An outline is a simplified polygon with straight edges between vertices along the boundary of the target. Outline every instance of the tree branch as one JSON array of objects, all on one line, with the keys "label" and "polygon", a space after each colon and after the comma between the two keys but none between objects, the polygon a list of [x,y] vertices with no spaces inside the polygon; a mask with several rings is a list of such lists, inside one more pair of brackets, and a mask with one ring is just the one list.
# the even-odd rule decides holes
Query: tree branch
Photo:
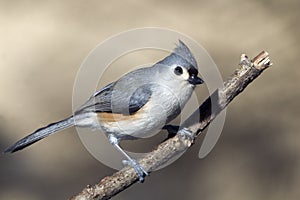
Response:
[{"label": "tree branch", "polygon": [[[193,143],[195,139],[210,123],[224,108],[256,78],[267,68],[271,65],[268,53],[263,51],[250,61],[245,54],[242,54],[240,62],[240,68],[236,70],[232,76],[225,82],[223,87],[216,90],[183,124],[183,126],[188,128],[194,134],[190,137],[185,137],[178,135],[165,141],[159,145],[156,149],[149,153],[143,158],[139,162],[144,169],[150,173],[177,155],[187,150]],[[133,168],[129,167],[126,167],[112,175],[104,178],[97,184],[93,186],[88,186],[81,191],[78,195],[72,197],[71,199],[76,200],[101,199],[108,199],[119,193],[138,181],[138,178]],[[194,120],[199,118],[194,116],[200,114],[200,120],[196,121]]]}]

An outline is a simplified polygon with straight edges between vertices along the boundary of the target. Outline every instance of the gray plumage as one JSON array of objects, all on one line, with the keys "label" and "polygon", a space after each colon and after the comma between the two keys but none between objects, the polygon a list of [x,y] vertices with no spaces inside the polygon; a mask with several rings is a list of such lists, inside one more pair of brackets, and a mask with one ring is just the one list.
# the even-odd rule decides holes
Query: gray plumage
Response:
[{"label": "gray plumage", "polygon": [[180,40],[179,41],[179,45],[175,48],[173,53],[177,55],[182,57],[185,60],[189,62],[190,62],[190,63],[193,67],[198,68],[197,62],[194,57],[193,55],[187,46]]},{"label": "gray plumage", "polygon": [[[149,133],[161,128],[179,115],[181,110],[184,106],[190,97],[196,84],[201,84],[202,80],[197,77],[198,71],[198,66],[194,57],[186,45],[181,40],[178,45],[171,54],[151,67],[141,68],[128,73],[123,76],[118,80],[109,84],[97,92],[74,113],[74,116],[56,123],[51,124],[43,128],[39,129],[30,135],[24,138],[5,150],[5,152],[14,152],[24,148],[56,132],[70,127],[74,125],[81,127],[101,128],[106,134],[112,134],[121,139],[126,138],[125,135],[130,135],[134,137],[146,137]],[[129,126],[127,121],[118,122],[118,126],[123,126],[120,130],[111,123],[107,123],[97,117],[97,113],[111,113],[132,116],[136,114],[140,116],[132,122]],[[178,75],[181,71],[183,75]],[[177,70],[177,76],[174,70]],[[182,69],[175,69],[179,67]]]},{"label": "gray plumage", "polygon": [[5,150],[6,153],[20,150],[50,135],[75,125],[79,127],[88,127],[94,129],[102,129],[108,137],[109,142],[126,157],[127,163],[134,168],[141,182],[148,173],[119,146],[119,141],[123,139],[132,139],[149,137],[156,133],[168,123],[180,114],[181,111],[192,94],[195,86],[204,82],[198,76],[198,68],[196,60],[186,45],[180,40],[179,44],[170,55],[150,67],[141,68],[128,73],[123,76],[118,80],[109,84],[97,92],[90,98],[75,112],[73,116],[40,129],[20,140]]},{"label": "gray plumage", "polygon": [[70,127],[74,126],[74,121],[73,117],[70,117],[61,121],[50,124],[48,126],[41,128],[37,130],[33,133],[25,137],[17,142],[13,145],[8,148],[3,152],[8,153],[8,152],[12,153],[18,151],[42,139],[58,131],[60,131]]}]

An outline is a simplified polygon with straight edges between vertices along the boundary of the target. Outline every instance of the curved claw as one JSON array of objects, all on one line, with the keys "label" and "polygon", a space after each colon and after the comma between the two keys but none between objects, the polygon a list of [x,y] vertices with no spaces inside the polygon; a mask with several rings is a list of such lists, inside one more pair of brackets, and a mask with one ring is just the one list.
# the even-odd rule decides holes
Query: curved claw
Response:
[{"label": "curved claw", "polygon": [[108,137],[110,143],[118,150],[128,159],[126,160],[122,160],[123,164],[128,165],[132,167],[133,167],[137,174],[139,178],[139,181],[142,182],[144,181],[144,177],[149,175],[148,174],[147,171],[143,169],[141,165],[135,160],[130,157],[119,145],[119,140],[115,135],[111,134],[109,134]]},{"label": "curved claw", "polygon": [[185,127],[183,128],[178,131],[178,135],[184,138],[185,137],[189,138],[191,140],[195,139],[194,138],[194,134],[193,136],[192,130],[191,132],[188,128]]},{"label": "curved claw", "polygon": [[143,169],[143,168],[136,160],[132,159],[130,160],[124,160],[122,161],[124,165],[127,165],[133,167],[137,174],[139,178],[140,183],[141,182],[144,182],[144,177],[149,175],[147,171]]}]

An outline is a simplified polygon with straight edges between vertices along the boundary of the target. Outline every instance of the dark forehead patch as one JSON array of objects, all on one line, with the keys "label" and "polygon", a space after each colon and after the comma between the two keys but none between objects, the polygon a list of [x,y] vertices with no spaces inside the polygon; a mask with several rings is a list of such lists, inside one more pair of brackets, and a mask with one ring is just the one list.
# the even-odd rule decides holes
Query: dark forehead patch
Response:
[{"label": "dark forehead patch", "polygon": [[189,75],[198,75],[198,71],[195,67],[191,66],[188,70]]}]

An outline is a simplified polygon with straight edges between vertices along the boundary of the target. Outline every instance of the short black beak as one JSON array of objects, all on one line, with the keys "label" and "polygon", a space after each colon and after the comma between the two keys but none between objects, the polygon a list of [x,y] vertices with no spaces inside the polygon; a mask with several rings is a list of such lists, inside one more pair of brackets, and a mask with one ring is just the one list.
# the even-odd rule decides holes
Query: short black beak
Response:
[{"label": "short black beak", "polygon": [[203,84],[204,82],[202,79],[194,75],[191,75],[188,80],[190,84],[194,85]]}]

